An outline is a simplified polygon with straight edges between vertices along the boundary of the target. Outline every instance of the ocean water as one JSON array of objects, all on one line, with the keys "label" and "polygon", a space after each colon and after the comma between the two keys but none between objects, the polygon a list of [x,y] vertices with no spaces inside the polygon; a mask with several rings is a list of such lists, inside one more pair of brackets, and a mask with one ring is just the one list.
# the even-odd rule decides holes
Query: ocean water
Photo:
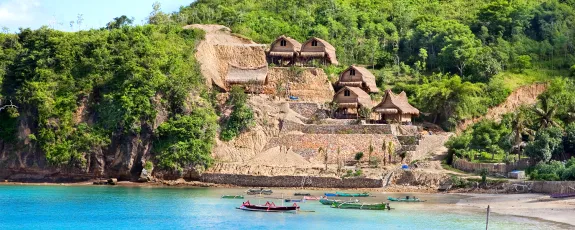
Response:
[{"label": "ocean water", "polygon": [[[429,202],[402,204],[392,203],[393,211],[341,210],[322,205],[317,201],[308,201],[301,204],[301,209],[309,212],[291,213],[268,213],[237,210],[243,200],[235,199],[220,199],[223,194],[241,194],[243,190],[239,189],[140,187],[101,186],[54,186],[8,185],[0,187],[0,229],[296,229],[300,230],[305,229],[485,229],[485,211],[453,205],[460,197],[451,195],[417,195]],[[565,229],[566,225],[519,217],[490,214],[490,229]],[[271,201],[281,205],[280,199],[245,197],[252,203]],[[295,191],[283,190],[274,190],[272,197],[286,197]],[[368,198],[365,202],[382,202],[388,195],[379,193],[376,197]],[[312,191],[313,195],[323,194],[319,191]]]}]

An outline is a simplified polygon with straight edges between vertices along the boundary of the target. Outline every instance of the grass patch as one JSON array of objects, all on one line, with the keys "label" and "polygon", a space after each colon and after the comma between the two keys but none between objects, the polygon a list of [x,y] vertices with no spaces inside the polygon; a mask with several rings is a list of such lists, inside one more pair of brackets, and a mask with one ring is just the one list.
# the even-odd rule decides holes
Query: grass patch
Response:
[{"label": "grass patch", "polygon": [[495,76],[494,78],[501,78],[503,81],[505,86],[512,90],[522,86],[532,84],[538,82],[545,82],[553,79],[559,76],[568,76],[568,71],[564,70],[559,70],[537,69],[527,69],[523,73],[509,72],[503,72]]}]

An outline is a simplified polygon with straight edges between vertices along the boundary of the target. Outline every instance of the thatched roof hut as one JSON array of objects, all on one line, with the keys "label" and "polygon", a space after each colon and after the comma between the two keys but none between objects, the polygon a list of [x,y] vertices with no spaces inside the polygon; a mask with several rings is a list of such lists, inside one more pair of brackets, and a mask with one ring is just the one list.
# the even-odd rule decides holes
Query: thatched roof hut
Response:
[{"label": "thatched roof hut", "polygon": [[376,84],[376,80],[374,75],[370,71],[363,67],[352,65],[340,74],[339,81],[338,79],[337,85],[341,87],[346,86],[359,87],[363,88],[366,92],[373,93],[378,93],[379,89]]},{"label": "thatched roof hut", "polygon": [[268,66],[266,65],[258,67],[252,68],[240,67],[229,64],[228,73],[226,77],[226,84],[246,84],[251,83],[264,84],[266,81]]},{"label": "thatched roof hut", "polygon": [[381,119],[386,121],[407,122],[411,122],[411,118],[414,116],[419,116],[419,110],[408,103],[408,99],[406,93],[402,91],[400,94],[396,95],[390,90],[386,90],[382,102],[373,108],[374,112],[381,114]]},{"label": "thatched roof hut", "polygon": [[279,37],[271,44],[271,46],[268,54],[270,57],[291,58],[292,58],[298,55],[301,49],[302,45],[296,40],[292,38],[283,35]]},{"label": "thatched roof hut", "polygon": [[330,63],[330,64],[337,65],[339,64],[336,57],[336,50],[331,44],[324,40],[319,38],[313,37],[302,44],[300,55],[302,58],[309,59],[318,58],[323,59]]},{"label": "thatched roof hut", "polygon": [[349,108],[358,108],[363,107],[372,109],[373,105],[371,98],[367,93],[360,88],[356,87],[352,87],[346,86],[339,90],[334,96],[333,102],[337,103],[340,109]]}]

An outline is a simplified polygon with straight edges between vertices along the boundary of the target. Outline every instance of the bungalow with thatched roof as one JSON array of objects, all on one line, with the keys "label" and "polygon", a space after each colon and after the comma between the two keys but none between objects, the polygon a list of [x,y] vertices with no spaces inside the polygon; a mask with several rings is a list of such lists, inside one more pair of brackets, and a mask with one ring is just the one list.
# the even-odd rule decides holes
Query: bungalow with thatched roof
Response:
[{"label": "bungalow with thatched roof", "polygon": [[323,64],[327,64],[327,63],[335,65],[339,64],[336,57],[336,49],[330,44],[326,41],[319,38],[314,37],[302,44],[300,55],[300,60],[305,63],[311,60],[316,59],[321,60]]},{"label": "bungalow with thatched roof", "polygon": [[228,86],[236,84],[249,85],[265,85],[267,77],[267,72],[268,68],[267,65],[262,66],[253,68],[245,67],[240,67],[229,64],[228,71],[226,78],[226,82]]},{"label": "bungalow with thatched roof", "polygon": [[363,67],[352,65],[340,74],[339,81],[338,79],[337,85],[341,87],[347,86],[356,87],[360,87],[365,91],[371,93],[378,93],[379,90],[376,84],[376,80],[374,75],[370,71]]},{"label": "bungalow with thatched roof", "polygon": [[403,90],[400,94],[396,95],[390,90],[386,90],[382,102],[372,109],[374,112],[380,114],[380,119],[387,122],[408,123],[412,121],[412,116],[419,116],[419,110],[408,103],[408,99],[405,92]]},{"label": "bungalow with thatched roof", "polygon": [[359,114],[359,109],[363,107],[370,109],[374,106],[373,105],[371,98],[367,93],[360,88],[346,86],[341,89],[334,95],[333,102],[337,104],[338,108],[335,115],[338,118],[357,118]]},{"label": "bungalow with thatched roof", "polygon": [[271,45],[270,49],[268,53],[268,57],[272,63],[282,65],[286,64],[291,65],[295,64],[296,59],[299,54],[302,45],[296,40],[286,36],[282,35],[275,40]]}]

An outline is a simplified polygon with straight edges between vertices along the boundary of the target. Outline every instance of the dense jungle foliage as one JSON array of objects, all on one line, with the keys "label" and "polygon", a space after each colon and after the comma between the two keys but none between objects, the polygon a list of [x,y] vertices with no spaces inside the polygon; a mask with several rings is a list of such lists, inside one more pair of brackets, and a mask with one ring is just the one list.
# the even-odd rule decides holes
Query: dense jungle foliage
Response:
[{"label": "dense jungle foliage", "polygon": [[202,23],[216,23],[231,27],[233,31],[262,43],[270,43],[283,33],[302,42],[313,36],[324,38],[336,47],[338,58],[343,67],[350,64],[361,64],[373,67],[380,87],[395,86],[396,90],[406,90],[413,104],[426,114],[426,119],[451,130],[460,120],[484,114],[488,107],[501,103],[516,86],[558,75],[567,75],[570,67],[575,64],[574,44],[575,28],[575,0],[479,0],[475,1],[459,0],[392,0],[388,1],[366,0],[311,0],[307,1],[289,0],[282,1],[268,0],[199,0],[171,14],[166,14],[157,21],[183,24]]},{"label": "dense jungle foliage", "polygon": [[[446,145],[449,149],[449,156],[448,161],[452,161],[455,157],[477,162],[511,162],[528,157],[537,165],[528,171],[533,179],[552,180],[574,180],[575,166],[571,167],[573,160],[568,160],[575,155],[575,83],[568,79],[557,79],[552,81],[547,92],[539,96],[537,104],[533,106],[525,106],[511,114],[506,115],[500,122],[488,120],[483,120],[456,137],[451,138]],[[559,164],[563,164],[555,173],[548,170]]]},{"label": "dense jungle foliage", "polygon": [[[15,34],[0,34],[0,80],[2,88],[0,95],[4,103],[10,99],[19,107],[16,113],[25,114],[19,118],[24,119],[32,130],[28,137],[32,145],[41,149],[50,165],[62,167],[66,166],[78,168],[86,167],[85,160],[96,148],[109,145],[115,136],[135,136],[147,134],[157,135],[154,149],[161,167],[168,169],[179,169],[190,164],[209,164],[212,144],[217,126],[217,120],[213,108],[206,99],[189,100],[193,96],[207,98],[207,93],[193,53],[197,41],[203,38],[203,32],[196,30],[183,30],[180,26],[160,25],[128,26],[121,23],[110,23],[107,29],[96,29],[71,33],[58,31],[44,27],[37,30],[23,29]],[[2,112],[0,122],[0,140],[7,143],[16,144],[18,114]],[[151,132],[158,116],[166,116],[166,121],[159,128],[157,133]]]}]

